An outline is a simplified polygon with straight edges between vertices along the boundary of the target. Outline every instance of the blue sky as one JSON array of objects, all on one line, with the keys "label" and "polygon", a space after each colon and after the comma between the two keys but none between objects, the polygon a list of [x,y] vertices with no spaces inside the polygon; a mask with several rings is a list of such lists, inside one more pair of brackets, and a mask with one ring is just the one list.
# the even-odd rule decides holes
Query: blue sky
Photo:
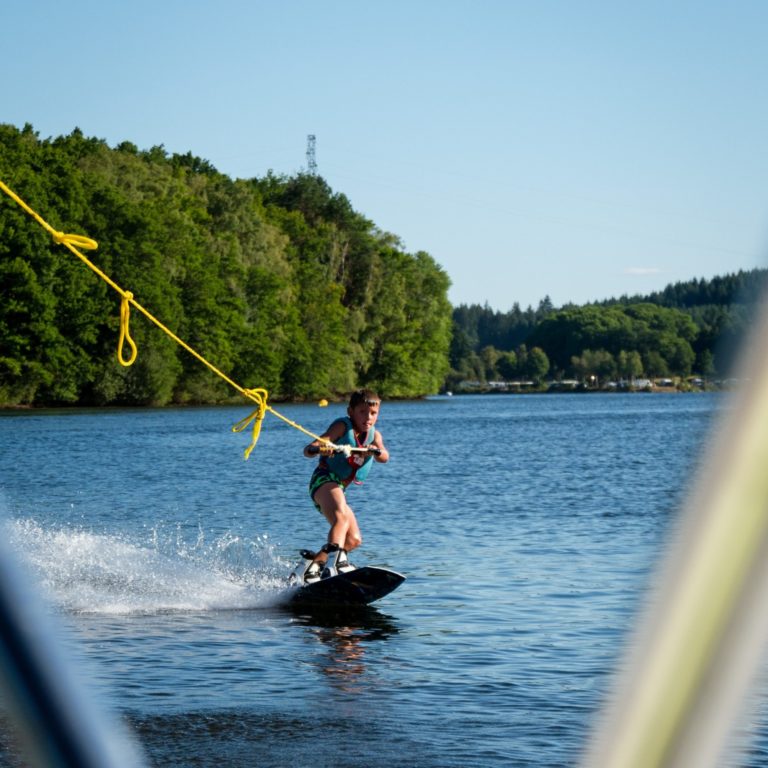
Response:
[{"label": "blue sky", "polygon": [[66,3],[41,0],[35,4],[3,3],[0,12],[0,45],[4,56],[0,93],[0,123],[32,124],[43,138],[70,133],[74,127],[113,146],[126,139],[145,149],[161,143],[170,152],[193,152],[234,178],[305,170],[307,134],[315,134],[317,171],[380,228],[398,235],[407,251],[428,251],[452,278],[452,303],[486,303],[505,312],[515,303],[535,305],[547,294],[557,306],[656,290],[672,282],[768,265],[768,45],[768,2],[579,2],[575,0],[388,0],[384,2],[341,0],[266,2],[259,0],[72,0]]}]

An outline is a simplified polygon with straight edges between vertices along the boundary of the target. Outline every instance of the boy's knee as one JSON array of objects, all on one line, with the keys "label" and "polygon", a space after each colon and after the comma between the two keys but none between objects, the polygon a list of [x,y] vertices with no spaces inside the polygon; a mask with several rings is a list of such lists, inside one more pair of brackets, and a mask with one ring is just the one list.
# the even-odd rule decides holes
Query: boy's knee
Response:
[{"label": "boy's knee", "polygon": [[346,548],[349,551],[358,547],[362,544],[362,539],[361,535],[357,534],[358,535],[348,535],[346,542],[347,545]]},{"label": "boy's knee", "polygon": [[327,510],[326,517],[334,523],[348,523],[349,516],[348,507],[340,505],[335,505]]}]

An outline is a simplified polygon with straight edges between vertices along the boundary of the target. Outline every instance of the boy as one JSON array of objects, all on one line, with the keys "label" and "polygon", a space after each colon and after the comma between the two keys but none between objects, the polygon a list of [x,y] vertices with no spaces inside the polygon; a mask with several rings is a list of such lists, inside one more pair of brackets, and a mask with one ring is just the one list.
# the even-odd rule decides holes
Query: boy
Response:
[{"label": "boy", "polygon": [[[345,490],[352,482],[361,483],[367,475],[373,462],[386,463],[389,459],[389,453],[384,444],[381,433],[375,428],[381,402],[379,397],[370,390],[362,389],[352,393],[347,411],[348,415],[333,422],[319,440],[315,440],[304,448],[304,456],[309,457],[320,455],[320,460],[310,480],[309,491],[316,508],[322,513],[331,526],[326,544],[313,558],[305,573],[305,582],[311,582],[353,569],[346,555],[362,543],[361,533],[354,512],[346,502]],[[331,444],[367,449],[346,454],[336,452]]]}]

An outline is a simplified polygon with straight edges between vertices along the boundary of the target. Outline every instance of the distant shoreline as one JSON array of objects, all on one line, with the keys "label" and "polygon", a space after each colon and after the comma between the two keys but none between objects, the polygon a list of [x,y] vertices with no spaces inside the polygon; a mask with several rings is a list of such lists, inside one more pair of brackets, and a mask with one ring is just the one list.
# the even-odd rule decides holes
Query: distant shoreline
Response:
[{"label": "distant shoreline", "polygon": [[[468,389],[460,391],[448,391],[407,398],[384,398],[385,401],[397,401],[420,400],[485,395],[511,396],[518,395],[552,395],[575,394],[581,395],[604,394],[695,394],[705,392],[721,392],[733,390],[738,382],[732,381],[720,384],[709,383],[702,387],[653,386],[649,388],[597,388],[575,387],[564,388],[550,387],[513,387],[504,389],[499,387]],[[133,405],[129,404],[89,405],[80,404],[40,405],[21,404],[15,405],[0,405],[0,416],[5,415],[50,411],[63,412],[133,410],[155,409],[159,410],[209,408],[240,408],[250,406],[248,402],[213,402],[209,403],[174,403],[163,405]],[[320,407],[317,400],[274,400],[281,405],[313,405]],[[327,401],[331,404],[345,404],[346,398]]]}]

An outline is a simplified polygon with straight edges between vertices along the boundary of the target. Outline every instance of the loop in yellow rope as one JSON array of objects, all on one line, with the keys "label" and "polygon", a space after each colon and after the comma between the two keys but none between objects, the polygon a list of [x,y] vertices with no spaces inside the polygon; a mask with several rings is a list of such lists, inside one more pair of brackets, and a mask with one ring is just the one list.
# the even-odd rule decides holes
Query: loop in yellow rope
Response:
[{"label": "loop in yellow rope", "polygon": [[[129,328],[130,316],[130,303],[133,299],[133,295],[129,290],[122,294],[120,317],[120,333],[117,354],[118,362],[125,367],[131,366],[135,361],[137,357],[137,347],[130,334]],[[126,340],[131,348],[131,356],[127,361],[123,357],[123,345]]]},{"label": "loop in yellow rope", "polygon": [[94,240],[85,236],[65,233],[56,231],[52,231],[52,236],[55,242],[66,245],[69,245],[87,250],[94,250],[98,248],[98,243]]},{"label": "loop in yellow rope", "polygon": [[242,393],[257,403],[257,408],[249,415],[232,426],[232,432],[240,432],[245,430],[252,421],[253,423],[252,439],[250,444],[244,453],[244,459],[248,459],[259,438],[262,424],[264,418],[268,407],[267,405],[268,393],[266,389],[260,388],[255,389],[244,389]]}]

